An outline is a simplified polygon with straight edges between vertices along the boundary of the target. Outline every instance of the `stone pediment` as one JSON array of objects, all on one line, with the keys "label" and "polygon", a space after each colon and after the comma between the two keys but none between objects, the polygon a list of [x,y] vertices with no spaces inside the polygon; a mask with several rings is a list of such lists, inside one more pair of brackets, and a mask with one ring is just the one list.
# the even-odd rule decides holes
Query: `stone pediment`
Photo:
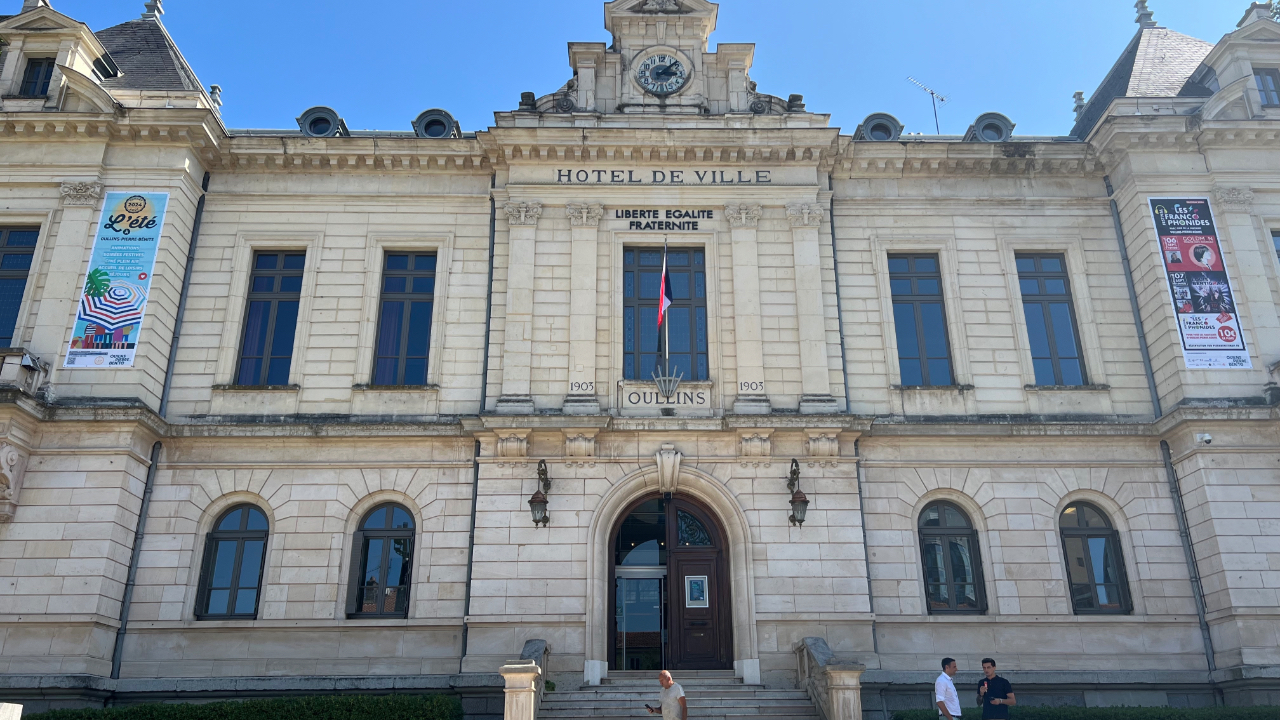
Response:
[{"label": "stone pediment", "polygon": [[606,6],[606,16],[623,14],[642,15],[667,14],[685,14],[714,15],[718,9],[717,4],[701,0],[615,0]]},{"label": "stone pediment", "polygon": [[34,32],[74,29],[81,30],[82,24],[47,7],[37,9],[13,16],[0,23],[0,32],[16,30]]}]

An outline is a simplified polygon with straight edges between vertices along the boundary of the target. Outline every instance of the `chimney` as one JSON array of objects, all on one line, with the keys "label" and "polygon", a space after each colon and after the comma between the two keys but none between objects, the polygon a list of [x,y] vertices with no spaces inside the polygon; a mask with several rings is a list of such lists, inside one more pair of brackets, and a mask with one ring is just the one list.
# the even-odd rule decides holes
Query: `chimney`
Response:
[{"label": "chimney", "polygon": [[220,109],[223,104],[221,97],[222,90],[220,85],[214,84],[209,87],[209,94],[215,112],[220,113]]},{"label": "chimney", "polygon": [[1142,29],[1152,28],[1157,26],[1153,16],[1153,12],[1147,7],[1147,0],[1138,0],[1135,3],[1135,8],[1137,11],[1137,17],[1135,22],[1139,24]]},{"label": "chimney", "polygon": [[142,17],[146,18],[150,17],[158,20],[164,13],[164,10],[162,6],[162,0],[148,0],[144,6],[145,11]]},{"label": "chimney", "polygon": [[1076,120],[1078,122],[1087,104],[1084,98],[1084,94],[1081,90],[1074,93],[1074,111]]},{"label": "chimney", "polygon": [[20,14],[38,9],[43,7],[52,9],[52,7],[48,1],[49,0],[24,0],[20,13]]}]

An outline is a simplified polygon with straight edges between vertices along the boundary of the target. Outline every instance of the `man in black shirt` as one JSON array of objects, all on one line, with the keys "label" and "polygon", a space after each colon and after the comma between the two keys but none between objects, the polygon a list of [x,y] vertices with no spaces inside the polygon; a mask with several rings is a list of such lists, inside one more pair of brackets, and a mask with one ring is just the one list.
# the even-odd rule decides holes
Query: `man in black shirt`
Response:
[{"label": "man in black shirt", "polygon": [[981,663],[985,677],[979,682],[977,701],[982,707],[982,720],[1005,720],[1010,717],[1008,708],[1016,704],[1016,699],[1010,683],[1002,677],[996,675],[996,662],[990,658],[984,658]]}]

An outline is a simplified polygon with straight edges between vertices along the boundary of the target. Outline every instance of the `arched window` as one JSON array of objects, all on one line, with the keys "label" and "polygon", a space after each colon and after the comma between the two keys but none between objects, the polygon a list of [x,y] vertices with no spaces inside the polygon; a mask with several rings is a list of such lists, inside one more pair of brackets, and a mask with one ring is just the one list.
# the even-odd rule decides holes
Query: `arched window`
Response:
[{"label": "arched window", "polygon": [[255,619],[257,609],[269,527],[265,514],[253,505],[238,505],[223,513],[208,536],[202,565],[196,609],[197,619]]},{"label": "arched window", "polygon": [[978,537],[968,516],[957,506],[949,502],[939,501],[927,505],[919,517],[919,533],[925,580],[926,603],[930,614],[947,613],[982,613],[987,609],[983,585]]},{"label": "arched window", "polygon": [[386,503],[376,507],[364,516],[354,537],[353,573],[347,613],[352,617],[407,617],[414,541],[414,521],[408,510],[398,504]]},{"label": "arched window", "polygon": [[1073,607],[1076,614],[1114,613],[1123,614],[1131,611],[1126,575],[1118,534],[1105,514],[1095,506],[1083,501],[1067,505],[1060,517],[1060,528]]}]

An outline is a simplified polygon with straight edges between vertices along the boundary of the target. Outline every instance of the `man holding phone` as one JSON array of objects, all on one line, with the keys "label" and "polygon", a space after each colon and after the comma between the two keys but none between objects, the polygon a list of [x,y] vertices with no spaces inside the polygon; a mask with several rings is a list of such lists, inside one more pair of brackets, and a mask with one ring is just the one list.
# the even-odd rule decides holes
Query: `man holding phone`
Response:
[{"label": "man holding phone", "polygon": [[1008,708],[1016,704],[1016,699],[1010,683],[1002,677],[996,675],[996,662],[991,658],[984,658],[981,663],[985,677],[979,682],[977,699],[982,708],[982,720],[1006,720],[1010,717]]},{"label": "man holding phone", "polygon": [[659,682],[663,689],[660,694],[659,704],[656,708],[646,704],[645,706],[650,714],[661,713],[663,720],[687,720],[688,714],[685,694],[681,686],[674,681],[668,670],[662,670],[659,675]]}]

